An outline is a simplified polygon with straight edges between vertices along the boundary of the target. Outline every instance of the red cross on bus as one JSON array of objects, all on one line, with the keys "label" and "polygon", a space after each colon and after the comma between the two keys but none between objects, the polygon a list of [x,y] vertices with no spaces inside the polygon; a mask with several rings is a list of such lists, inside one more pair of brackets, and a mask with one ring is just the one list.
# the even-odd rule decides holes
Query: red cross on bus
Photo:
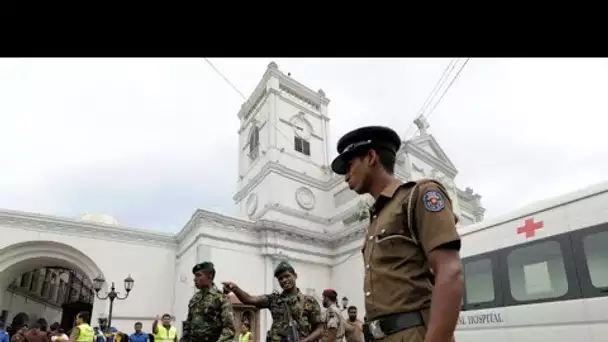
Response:
[{"label": "red cross on bus", "polygon": [[528,238],[533,237],[535,234],[536,230],[543,228],[544,224],[543,221],[534,222],[534,218],[529,218],[531,219],[526,219],[523,226],[517,228],[517,234],[520,234],[525,233],[525,237]]}]

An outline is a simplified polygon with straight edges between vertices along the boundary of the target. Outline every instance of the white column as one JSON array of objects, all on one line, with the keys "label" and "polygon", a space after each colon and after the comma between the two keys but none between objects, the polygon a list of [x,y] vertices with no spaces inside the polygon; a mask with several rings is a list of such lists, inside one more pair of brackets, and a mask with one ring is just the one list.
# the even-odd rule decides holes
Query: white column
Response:
[{"label": "white column", "polygon": [[279,80],[275,76],[271,76],[268,81],[266,87],[266,91],[269,92],[266,99],[268,111],[267,116],[267,128],[269,132],[268,139],[268,147],[266,150],[270,151],[273,148],[278,148],[278,131],[279,123],[277,109],[277,95],[273,91],[279,92],[280,84]]},{"label": "white column", "polygon": [[324,152],[325,156],[324,161],[324,165],[330,166],[330,154],[331,149],[329,137],[328,124],[327,120],[323,119],[322,120],[322,131],[324,142],[323,140],[324,146]]}]

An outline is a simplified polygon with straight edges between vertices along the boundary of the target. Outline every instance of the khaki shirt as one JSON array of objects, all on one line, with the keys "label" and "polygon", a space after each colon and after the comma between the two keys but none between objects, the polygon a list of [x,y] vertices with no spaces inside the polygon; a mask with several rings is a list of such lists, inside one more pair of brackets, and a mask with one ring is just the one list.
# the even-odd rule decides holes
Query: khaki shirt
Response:
[{"label": "khaki shirt", "polygon": [[[440,184],[427,180],[402,184],[396,179],[392,184],[386,187],[376,201],[370,211],[370,224],[367,231],[366,241],[362,250],[365,270],[364,290],[367,319],[371,321],[386,315],[419,310],[430,307],[433,275],[428,262],[428,254],[438,247],[443,246],[460,249],[460,239],[456,229],[456,218],[452,210],[452,205],[446,190]],[[412,199],[412,223],[415,236],[413,238],[408,227],[408,201],[412,190],[417,183]]]},{"label": "khaki shirt", "polygon": [[330,329],[336,329],[336,341],[341,341],[345,334],[345,320],[336,304],[332,304],[332,305],[328,307],[325,311],[325,316],[324,320],[325,326],[326,331]]}]

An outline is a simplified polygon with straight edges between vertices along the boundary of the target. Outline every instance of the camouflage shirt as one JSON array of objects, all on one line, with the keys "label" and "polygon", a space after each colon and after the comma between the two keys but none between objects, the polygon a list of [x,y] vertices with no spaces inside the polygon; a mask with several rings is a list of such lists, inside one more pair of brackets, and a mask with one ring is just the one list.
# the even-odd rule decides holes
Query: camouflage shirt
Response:
[{"label": "camouflage shirt", "polygon": [[234,314],[231,302],[228,296],[220,292],[215,288],[207,288],[201,290],[194,295],[189,302],[187,319],[184,324],[182,342],[224,342],[233,341],[235,334],[235,325]]},{"label": "camouflage shirt", "polygon": [[289,323],[286,304],[290,311],[293,318],[298,324],[298,330],[301,338],[308,336],[314,331],[318,324],[322,324],[320,305],[314,297],[302,294],[298,289],[297,294],[293,295],[274,293],[262,296],[266,305],[262,307],[270,310],[273,321],[270,330],[270,335],[267,340],[275,342],[287,341]]}]

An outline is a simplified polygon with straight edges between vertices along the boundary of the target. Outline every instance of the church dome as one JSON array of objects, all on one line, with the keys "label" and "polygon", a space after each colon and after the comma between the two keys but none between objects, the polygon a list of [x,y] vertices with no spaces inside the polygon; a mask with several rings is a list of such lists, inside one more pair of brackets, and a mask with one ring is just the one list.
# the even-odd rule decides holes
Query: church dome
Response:
[{"label": "church dome", "polygon": [[109,215],[100,213],[88,213],[84,215],[79,219],[95,223],[99,223],[109,225],[113,225],[117,226],[120,225],[119,221],[115,218]]}]

